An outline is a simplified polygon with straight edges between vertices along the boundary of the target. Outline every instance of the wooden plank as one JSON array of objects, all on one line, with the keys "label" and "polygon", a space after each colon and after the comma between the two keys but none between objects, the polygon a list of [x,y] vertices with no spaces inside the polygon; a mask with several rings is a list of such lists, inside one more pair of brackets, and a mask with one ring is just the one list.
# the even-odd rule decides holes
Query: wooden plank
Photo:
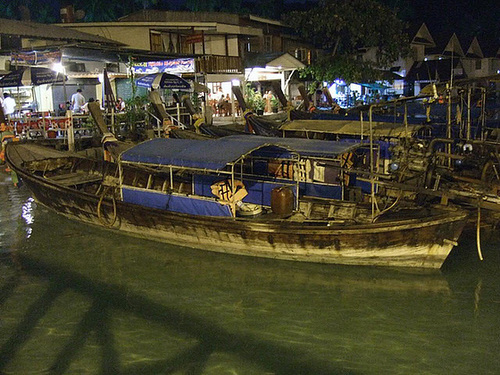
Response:
[{"label": "wooden plank", "polygon": [[90,174],[82,172],[75,172],[61,175],[57,175],[46,178],[58,184],[65,186],[70,186],[79,185],[87,183],[93,183],[102,181],[102,175]]}]

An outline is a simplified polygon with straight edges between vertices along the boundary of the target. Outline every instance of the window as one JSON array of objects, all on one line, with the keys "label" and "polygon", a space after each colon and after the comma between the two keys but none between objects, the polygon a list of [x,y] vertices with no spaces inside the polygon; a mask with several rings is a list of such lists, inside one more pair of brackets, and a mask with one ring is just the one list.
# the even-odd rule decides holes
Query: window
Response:
[{"label": "window", "polygon": [[161,34],[157,33],[150,33],[151,51],[159,52],[163,52],[163,44]]},{"label": "window", "polygon": [[480,59],[476,59],[475,64],[475,69],[477,70],[481,70],[482,68],[482,60]]},{"label": "window", "polygon": [[272,35],[265,35],[264,38],[264,51],[267,52],[272,52]]}]

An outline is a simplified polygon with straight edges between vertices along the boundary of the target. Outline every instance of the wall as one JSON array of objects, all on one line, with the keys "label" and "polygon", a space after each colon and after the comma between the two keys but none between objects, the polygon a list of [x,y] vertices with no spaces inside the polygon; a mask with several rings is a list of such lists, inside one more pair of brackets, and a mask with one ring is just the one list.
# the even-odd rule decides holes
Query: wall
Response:
[{"label": "wall", "polygon": [[101,26],[84,26],[72,25],[71,28],[77,30],[91,34],[100,36],[123,43],[128,47],[150,51],[149,27],[138,27],[128,26],[124,27],[116,26],[111,27]]}]

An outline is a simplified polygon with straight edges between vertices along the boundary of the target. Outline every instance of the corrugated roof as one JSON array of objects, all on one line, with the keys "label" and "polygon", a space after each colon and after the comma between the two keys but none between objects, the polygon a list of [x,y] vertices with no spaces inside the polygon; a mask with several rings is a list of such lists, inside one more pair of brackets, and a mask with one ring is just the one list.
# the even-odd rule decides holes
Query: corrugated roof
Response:
[{"label": "corrugated roof", "polygon": [[123,44],[106,38],[71,29],[48,24],[43,24],[39,23],[22,21],[0,18],[0,34],[5,35],[10,35],[28,38],[47,40],[56,40],[72,42],[86,42],[103,44],[108,45],[123,45]]}]

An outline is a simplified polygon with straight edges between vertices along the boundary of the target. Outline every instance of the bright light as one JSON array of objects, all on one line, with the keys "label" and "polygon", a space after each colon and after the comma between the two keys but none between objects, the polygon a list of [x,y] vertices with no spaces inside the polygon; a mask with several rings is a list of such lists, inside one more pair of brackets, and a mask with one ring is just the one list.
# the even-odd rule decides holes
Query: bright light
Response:
[{"label": "bright light", "polygon": [[58,73],[64,73],[65,71],[65,69],[62,63],[54,63],[52,66],[52,70],[56,71]]},{"label": "bright light", "polygon": [[233,86],[240,86],[240,81],[236,79],[234,79],[231,81],[232,85]]}]

